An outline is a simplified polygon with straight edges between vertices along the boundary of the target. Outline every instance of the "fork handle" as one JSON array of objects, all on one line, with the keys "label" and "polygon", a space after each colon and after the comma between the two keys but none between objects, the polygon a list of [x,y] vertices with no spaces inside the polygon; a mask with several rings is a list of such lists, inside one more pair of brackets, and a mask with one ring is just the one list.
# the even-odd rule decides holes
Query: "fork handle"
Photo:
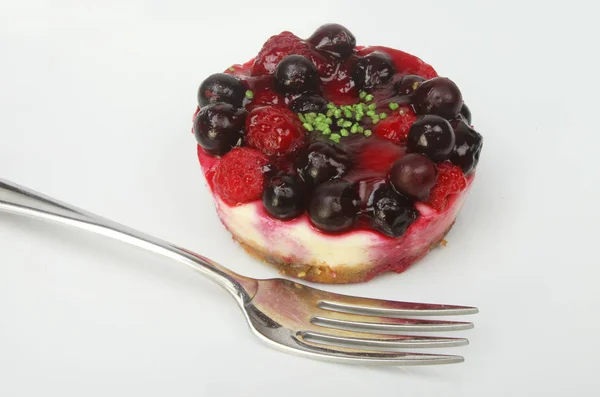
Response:
[{"label": "fork handle", "polygon": [[9,181],[0,178],[0,211],[22,215],[54,222],[75,227],[119,240],[178,261],[189,266],[203,274],[224,287],[236,297],[239,303],[245,304],[252,298],[256,291],[256,280],[242,276],[200,255],[162,240],[65,203]]}]

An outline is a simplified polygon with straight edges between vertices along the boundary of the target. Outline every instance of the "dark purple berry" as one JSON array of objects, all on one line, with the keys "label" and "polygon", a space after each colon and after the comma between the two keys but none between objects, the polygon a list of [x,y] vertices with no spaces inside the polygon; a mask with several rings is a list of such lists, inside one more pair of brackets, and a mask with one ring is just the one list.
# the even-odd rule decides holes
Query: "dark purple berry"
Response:
[{"label": "dark purple berry", "polygon": [[222,155],[226,153],[241,142],[244,130],[246,115],[246,111],[225,103],[217,103],[204,106],[200,110],[194,121],[193,130],[198,143],[206,153],[213,155]]},{"label": "dark purple berry", "polygon": [[328,101],[321,96],[314,94],[303,94],[291,102],[290,107],[291,110],[297,113],[326,113]]},{"label": "dark purple berry", "polygon": [[361,90],[370,90],[376,86],[387,82],[392,78],[395,72],[394,64],[390,56],[381,52],[375,51],[359,59],[354,63],[352,71],[352,77],[357,87]]},{"label": "dark purple berry", "polygon": [[418,118],[412,125],[409,131],[407,143],[407,147],[410,152],[423,154],[427,156],[432,160],[436,162],[440,162],[448,159],[454,147],[455,141],[455,135],[451,124],[443,118],[435,115],[428,115]]},{"label": "dark purple berry", "polygon": [[300,55],[289,55],[281,60],[275,69],[274,80],[274,87],[277,92],[281,94],[294,94],[309,91],[314,91],[318,88],[319,80],[316,68],[312,61],[305,57]]},{"label": "dark purple berry", "polygon": [[357,220],[360,203],[360,199],[355,189],[355,186],[344,180],[339,179],[326,182],[316,187],[311,197],[308,212],[311,221],[314,226],[323,231],[334,233],[338,233],[350,230]]},{"label": "dark purple berry", "polygon": [[397,193],[388,185],[384,184],[375,190],[372,194],[369,207],[371,218],[372,228],[392,237],[399,237],[403,235],[408,228],[418,217],[419,213],[415,208],[410,199]]},{"label": "dark purple berry", "polygon": [[463,103],[462,108],[461,106],[460,114],[466,121],[468,125],[471,125],[472,123],[472,117],[470,109],[468,108],[466,104]]},{"label": "dark purple berry", "polygon": [[428,199],[430,190],[435,185],[437,178],[437,170],[435,164],[428,158],[422,154],[412,153],[396,161],[393,165],[390,172],[389,179],[392,186],[397,192],[424,202]]},{"label": "dark purple berry", "polygon": [[243,83],[231,75],[223,73],[216,73],[205,79],[200,86],[198,92],[198,102],[201,107],[211,104],[221,102],[230,104],[236,107],[241,107],[245,96],[246,88]]},{"label": "dark purple berry", "polygon": [[412,95],[420,84],[425,80],[423,77],[415,75],[405,75],[402,79],[394,84],[394,89],[397,94],[403,96]]},{"label": "dark purple berry", "polygon": [[483,144],[483,140],[482,136],[463,121],[461,119],[453,122],[455,137],[455,145],[449,159],[454,164],[460,166],[466,175],[475,169],[478,163]]},{"label": "dark purple berry", "polygon": [[350,165],[349,156],[337,146],[322,142],[314,142],[308,148],[305,156],[299,156],[300,163],[298,165],[300,173],[310,189],[324,182],[341,177],[346,173]]},{"label": "dark purple berry", "polygon": [[356,44],[356,40],[353,34],[348,29],[341,25],[333,23],[327,24],[320,26],[307,41],[316,47],[316,49],[329,52],[340,57],[345,58],[349,57],[354,51]]},{"label": "dark purple berry", "polygon": [[305,184],[298,175],[278,173],[267,183],[264,189],[262,199],[263,205],[267,213],[274,218],[281,220],[289,220],[295,218],[305,211],[307,203],[307,196]]},{"label": "dark purple berry", "polygon": [[417,88],[412,97],[413,104],[415,111],[418,115],[434,114],[450,120],[454,118],[458,115],[463,104],[462,95],[456,84],[449,79],[440,77],[436,77],[420,84]]}]

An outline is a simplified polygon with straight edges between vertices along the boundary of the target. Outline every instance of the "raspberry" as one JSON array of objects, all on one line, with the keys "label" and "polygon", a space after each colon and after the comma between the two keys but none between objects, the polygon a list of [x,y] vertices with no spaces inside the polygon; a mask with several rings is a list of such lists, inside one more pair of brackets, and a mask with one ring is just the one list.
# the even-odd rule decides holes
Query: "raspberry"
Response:
[{"label": "raspberry", "polygon": [[266,41],[254,62],[252,69],[252,75],[256,76],[258,75],[273,74],[277,65],[285,56],[295,54],[301,55],[310,59],[315,65],[320,75],[324,77],[332,76],[334,69],[331,61],[315,51],[313,51],[308,43],[288,31],[284,31],[278,35],[272,36]]},{"label": "raspberry", "polygon": [[375,126],[374,131],[375,134],[380,137],[391,141],[396,144],[406,144],[409,131],[412,124],[416,121],[417,117],[413,110],[407,106],[403,106],[392,112],[386,119],[382,120]]},{"label": "raspberry", "polygon": [[246,141],[249,146],[257,149],[267,156],[283,156],[295,151],[303,145],[304,141],[304,136],[303,127],[296,114],[286,108],[272,107],[267,106],[254,109],[248,116],[246,120]]},{"label": "raspberry", "polygon": [[448,202],[448,197],[453,194],[460,192],[466,188],[466,179],[460,167],[456,166],[449,162],[444,162],[437,165],[438,174],[437,182],[431,190],[428,202],[436,211],[441,212],[446,209]]},{"label": "raspberry", "polygon": [[262,195],[264,180],[263,168],[268,164],[268,160],[263,154],[256,150],[249,148],[242,147],[233,149],[222,158],[217,167],[214,178],[216,189],[223,201],[231,205],[235,205],[251,201],[260,199]]}]

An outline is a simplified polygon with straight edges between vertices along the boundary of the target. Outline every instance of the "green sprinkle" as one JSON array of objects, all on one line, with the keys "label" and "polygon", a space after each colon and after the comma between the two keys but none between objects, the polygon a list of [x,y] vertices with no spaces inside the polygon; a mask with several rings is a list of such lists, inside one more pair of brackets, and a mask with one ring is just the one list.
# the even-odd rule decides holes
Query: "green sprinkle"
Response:
[{"label": "green sprinkle", "polygon": [[313,118],[316,118],[317,116],[318,115],[314,112],[309,112],[311,113],[306,114]]},{"label": "green sprinkle", "polygon": [[346,110],[348,109],[344,110],[344,116],[347,118],[351,118],[353,114],[351,110]]},{"label": "green sprinkle", "polygon": [[367,95],[366,95],[364,99],[365,99],[366,102],[370,102],[369,101],[373,100],[373,95],[369,94]]},{"label": "green sprinkle", "polygon": [[330,139],[335,142],[338,143],[340,142],[341,136],[338,134],[335,133],[330,135]]},{"label": "green sprinkle", "polygon": [[371,118],[373,124],[377,124],[380,120],[379,116],[376,115]]},{"label": "green sprinkle", "polygon": [[304,124],[306,121],[306,120],[303,114],[299,113],[298,116],[301,122],[302,121]]},{"label": "green sprinkle", "polygon": [[307,122],[302,125],[309,131],[313,131],[314,130],[313,125]]},{"label": "green sprinkle", "polygon": [[326,114],[326,116],[330,118],[331,117],[334,115],[334,111],[333,109],[329,109]]},{"label": "green sprinkle", "polygon": [[352,126],[353,123],[350,121],[344,121],[342,125],[344,127],[348,127]]},{"label": "green sprinkle", "polygon": [[345,120],[343,119],[338,119],[336,123],[337,126],[339,127],[343,127]]},{"label": "green sprinkle", "polygon": [[375,104],[371,104],[369,105],[368,106],[368,110],[374,110],[376,109],[376,105]]},{"label": "green sprinkle", "polygon": [[327,124],[323,123],[319,123],[315,126],[316,130],[323,132],[321,131],[323,131],[328,128]]},{"label": "green sprinkle", "polygon": [[392,110],[395,110],[399,108],[399,104],[398,104],[394,102],[390,102],[389,104],[389,108]]},{"label": "green sprinkle", "polygon": [[370,110],[366,112],[366,115],[370,117],[371,117],[375,116],[375,112],[372,110]]},{"label": "green sprinkle", "polygon": [[361,126],[358,127],[358,132],[361,133],[365,132],[364,131],[364,128]]},{"label": "green sprinkle", "polygon": [[245,93],[245,96],[249,99],[253,99],[254,95],[254,94],[251,90],[247,90]]},{"label": "green sprinkle", "polygon": [[332,121],[331,117],[327,117],[324,121],[326,124],[331,125],[333,121]]},{"label": "green sprinkle", "polygon": [[362,99],[364,99],[367,95],[367,93],[363,91],[362,90],[359,94],[359,98]]},{"label": "green sprinkle", "polygon": [[233,72],[235,72],[235,68],[231,67],[230,68],[229,66],[228,71]]},{"label": "green sprinkle", "polygon": [[354,123],[351,128],[350,132],[354,134],[358,132],[359,126],[357,123]]},{"label": "green sprinkle", "polygon": [[336,105],[332,103],[328,103],[327,106],[328,109],[336,109]]},{"label": "green sprinkle", "polygon": [[339,109],[335,109],[334,113],[334,117],[336,118],[340,118],[342,114],[342,111]]},{"label": "green sprinkle", "polygon": [[362,117],[363,119],[363,114],[361,113],[357,113],[355,117],[356,122],[357,121],[361,121]]},{"label": "green sprinkle", "polygon": [[340,132],[341,135],[344,136],[349,136],[349,131],[345,129],[341,129]]},{"label": "green sprinkle", "polygon": [[322,134],[327,135],[331,134],[331,129],[329,127],[325,128],[322,132]]},{"label": "green sprinkle", "polygon": [[372,131],[370,130],[365,130],[364,133],[365,137],[366,135],[367,137],[372,135]]},{"label": "green sprinkle", "polygon": [[385,113],[380,113],[379,116],[380,119],[385,119],[387,118],[387,114]]}]

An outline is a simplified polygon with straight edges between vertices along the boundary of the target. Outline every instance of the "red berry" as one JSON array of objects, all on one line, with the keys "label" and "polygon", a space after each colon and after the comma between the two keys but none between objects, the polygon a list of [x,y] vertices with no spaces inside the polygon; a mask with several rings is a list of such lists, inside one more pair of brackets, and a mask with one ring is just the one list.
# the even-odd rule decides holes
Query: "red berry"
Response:
[{"label": "red berry", "polygon": [[214,182],[216,189],[223,201],[231,205],[234,205],[260,199],[262,195],[264,180],[264,174],[263,169],[268,163],[268,159],[263,154],[256,150],[245,147],[235,148],[229,152],[222,158],[217,167],[214,178]]},{"label": "red berry", "polygon": [[447,206],[449,196],[463,191],[467,185],[466,179],[460,167],[456,166],[449,162],[445,162],[437,164],[438,174],[437,182],[431,190],[427,203],[440,213],[445,210]]},{"label": "red berry", "polygon": [[251,103],[247,105],[246,109],[249,111],[259,107],[267,106],[286,107],[285,100],[284,96],[278,94],[271,90],[265,90],[254,94],[254,98],[253,98]]},{"label": "red berry", "polygon": [[271,37],[266,41],[254,62],[252,69],[252,75],[256,76],[274,73],[277,65],[285,56],[295,54],[302,55],[310,59],[315,64],[320,76],[329,76],[335,71],[331,61],[310,48],[312,47],[306,42],[288,31],[285,31],[277,35]]},{"label": "red berry", "polygon": [[417,117],[414,111],[409,106],[403,106],[398,109],[393,111],[387,118],[382,120],[375,126],[374,131],[375,134],[380,137],[391,141],[396,144],[404,144],[407,142],[407,138],[411,125],[416,121]]},{"label": "red berry", "polygon": [[272,107],[267,106],[254,109],[247,118],[246,123],[246,141],[249,146],[257,149],[267,156],[283,156],[293,152],[300,148],[303,144],[305,139],[303,127],[296,114],[286,108]]}]

